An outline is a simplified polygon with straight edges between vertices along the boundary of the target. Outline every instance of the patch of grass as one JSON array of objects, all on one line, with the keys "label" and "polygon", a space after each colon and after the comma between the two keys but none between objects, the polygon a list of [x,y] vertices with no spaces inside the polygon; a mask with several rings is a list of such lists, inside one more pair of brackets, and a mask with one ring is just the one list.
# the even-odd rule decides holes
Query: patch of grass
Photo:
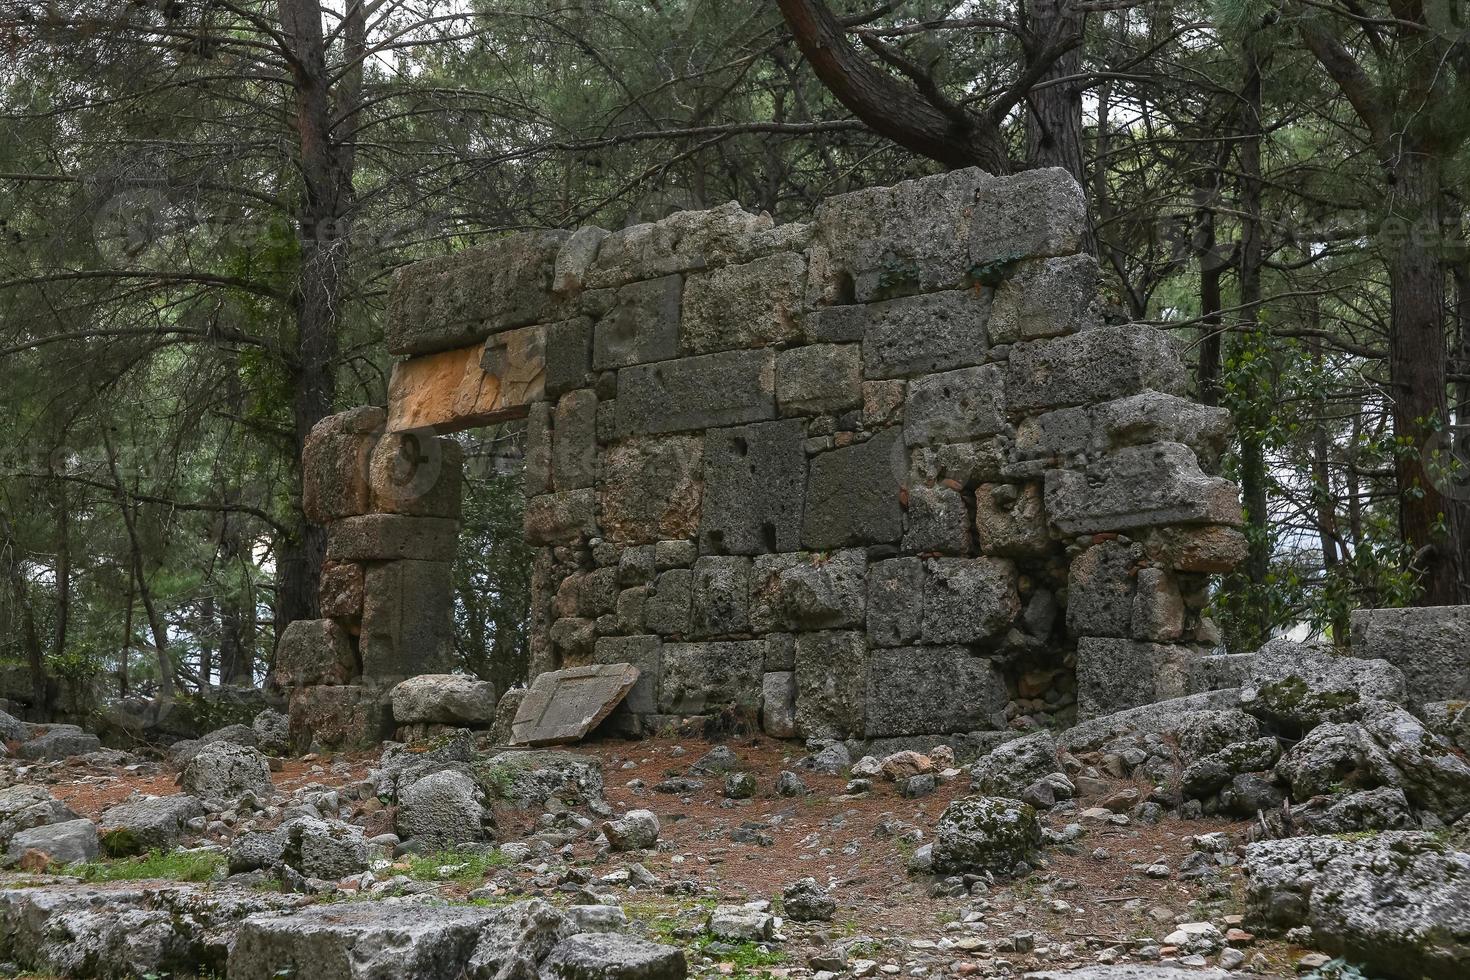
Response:
[{"label": "patch of grass", "polygon": [[131,881],[157,879],[187,882],[205,882],[217,877],[224,871],[227,862],[224,854],[216,852],[190,852],[178,851],[162,853],[156,851],[137,857],[99,861],[71,865],[64,869],[65,874],[79,877],[91,882]]},{"label": "patch of grass", "polygon": [[[751,941],[747,941],[734,945],[732,949],[709,953],[712,958],[733,964],[737,974],[762,968],[781,965],[787,962],[788,956],[780,951],[770,949]],[[702,937],[693,944],[692,948],[703,953],[711,944],[722,941],[709,937]]]},{"label": "patch of grass", "polygon": [[479,885],[494,868],[506,866],[510,861],[497,851],[483,852],[461,852],[450,850],[423,856],[410,857],[405,875],[415,880],[442,882],[451,881],[464,885]]}]

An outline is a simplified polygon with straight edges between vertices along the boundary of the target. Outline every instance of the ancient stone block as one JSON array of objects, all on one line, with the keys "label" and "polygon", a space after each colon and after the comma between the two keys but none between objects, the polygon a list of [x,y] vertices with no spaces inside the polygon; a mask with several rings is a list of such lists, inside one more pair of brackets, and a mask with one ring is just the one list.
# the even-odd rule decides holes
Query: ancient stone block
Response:
[{"label": "ancient stone block", "polygon": [[588,384],[591,366],[593,325],[589,317],[575,317],[547,325],[545,329],[544,351],[545,373],[544,389],[548,398],[558,398],[567,392]]},{"label": "ancient stone block", "polygon": [[625,368],[619,373],[615,417],[616,431],[620,437],[742,424],[775,418],[774,379],[775,353],[767,349],[723,352]]},{"label": "ancient stone block", "polygon": [[695,637],[713,637],[745,632],[749,626],[750,558],[731,556],[703,556],[695,562],[693,572],[691,606],[691,635]]},{"label": "ancient stone block", "polygon": [[376,407],[363,407],[324,418],[315,425],[305,441],[302,457],[303,507],[309,519],[319,524],[366,513],[370,508],[368,470],[371,453],[385,422],[385,411]]},{"label": "ancient stone block", "polygon": [[1132,636],[1137,639],[1159,642],[1177,641],[1183,636],[1185,606],[1176,579],[1168,571],[1155,567],[1147,567],[1139,570],[1132,612]]},{"label": "ancient stone block", "polygon": [[863,305],[838,305],[812,308],[803,315],[803,334],[806,341],[812,344],[847,344],[861,341],[867,326],[867,307]]},{"label": "ancient stone block", "polygon": [[595,323],[593,337],[593,367],[598,371],[638,364],[666,360],[678,356],[680,312],[683,278],[677,274],[624,285],[609,297],[610,307]]},{"label": "ancient stone block", "polygon": [[523,451],[523,480],[524,492],[527,498],[551,492],[551,446],[552,442],[551,421],[551,406],[545,402],[538,402],[529,407],[527,419]]},{"label": "ancient stone block", "polygon": [[796,550],[799,546],[807,461],[803,447],[805,424],[793,419],[711,431],[705,437],[704,498],[699,534],[702,550],[715,553],[746,554]]},{"label": "ancient stone block", "polygon": [[976,365],[984,361],[989,347],[986,328],[989,312],[989,296],[971,290],[955,290],[900,298],[868,306],[863,342],[864,374],[867,379],[908,377]]},{"label": "ancient stone block", "polygon": [[336,562],[393,560],[398,559],[427,560],[446,560],[454,554],[459,524],[453,519],[409,516],[396,514],[366,514],[334,521],[328,528],[326,559]]},{"label": "ancient stone block", "polygon": [[514,743],[536,746],[563,744],[578,741],[605,719],[627,696],[638,680],[638,669],[626,663],[580,666],[541,674],[534,679],[520,705],[512,725]]},{"label": "ancient stone block", "polygon": [[568,544],[597,534],[596,501],[593,489],[585,489],[545,494],[527,498],[523,521],[527,542],[539,545]]},{"label": "ancient stone block", "polygon": [[867,668],[864,734],[869,738],[971,731],[997,727],[996,720],[1002,718],[1007,699],[1006,685],[996,666],[961,646],[879,649],[872,652]]},{"label": "ancient stone block", "polygon": [[597,664],[628,663],[639,669],[638,679],[625,698],[625,707],[637,714],[650,714],[658,711],[658,693],[661,668],[661,642],[658,636],[639,635],[622,637],[604,637],[596,640],[594,658]]},{"label": "ancient stone block", "polygon": [[795,636],[788,633],[772,633],[765,637],[766,648],[764,664],[766,673],[788,671],[794,671],[795,655]]},{"label": "ancient stone block", "polygon": [[1104,541],[1086,549],[1072,561],[1069,571],[1066,614],[1068,630],[1074,636],[1131,637],[1138,567],[1143,557],[1141,546],[1113,541]]},{"label": "ancient stone block", "polygon": [[1192,665],[1203,654],[1198,649],[1181,645],[1160,644],[1119,638],[1083,637],[1078,640],[1077,651],[1078,716],[1083,720],[1188,694]]},{"label": "ancient stone block", "polygon": [[375,445],[369,464],[369,479],[373,509],[378,512],[459,520],[461,513],[463,451],[454,439],[436,437],[430,429],[385,434]]},{"label": "ancient stone block", "polygon": [[975,528],[978,547],[983,553],[1020,559],[1044,557],[1053,546],[1043,502],[1042,486],[1036,483],[1018,484],[983,484],[976,488]]},{"label": "ancient stone block", "polygon": [[605,449],[602,455],[603,471],[599,489],[601,528],[607,540],[623,544],[653,543],[663,539],[693,537],[699,525],[703,492],[702,473],[703,439],[698,436],[673,436],[630,440]]},{"label": "ancient stone block", "polygon": [[686,540],[663,540],[655,543],[655,568],[660,571],[675,568],[686,568],[691,567],[698,554],[698,549],[694,542]]},{"label": "ancient stone block", "polygon": [[556,253],[569,234],[561,231],[533,231],[507,236],[485,246],[415,263],[397,272],[390,295],[385,340],[389,353],[417,355],[466,346],[498,331],[547,320],[558,300],[551,290]]},{"label": "ancient stone block", "polygon": [[370,565],[366,571],[364,609],[360,651],[364,676],[376,679],[398,679],[424,673],[448,673],[453,667],[453,593],[451,565],[446,561],[403,560]]},{"label": "ancient stone block", "polygon": [[360,563],[323,563],[319,586],[319,605],[322,615],[329,618],[352,619],[362,614],[364,570]]},{"label": "ancient stone block", "polygon": [[564,395],[557,403],[553,422],[552,467],[554,487],[561,491],[592,487],[596,474],[596,412],[598,401],[596,395],[588,389],[580,389]]},{"label": "ancient stone block", "polygon": [[386,688],[350,685],[346,686],[314,686],[295,689],[291,694],[288,709],[288,729],[290,742],[295,750],[303,753],[314,747],[329,750],[377,747],[392,733],[394,725]]},{"label": "ancient stone block", "polygon": [[907,500],[903,550],[914,553],[934,553],[950,555],[962,555],[968,552],[970,543],[970,515],[960,491],[947,486],[930,487],[918,486],[910,489]]},{"label": "ancient stone block", "polygon": [[1239,525],[1242,520],[1237,488],[1224,479],[1204,475],[1192,450],[1178,443],[1161,443],[1125,448],[1094,461],[1085,471],[1047,470],[1045,476],[1045,508],[1050,520],[1066,534],[1080,534],[1130,530],[1143,527],[1189,523]]},{"label": "ancient stone block", "polygon": [[860,345],[817,344],[783,351],[778,354],[776,368],[776,398],[779,413],[783,416],[792,416],[839,412],[862,405],[862,374]]},{"label": "ancient stone block", "polygon": [[747,213],[735,201],[707,211],[678,211],[658,221],[636,225],[615,231],[601,243],[596,262],[586,280],[595,287],[671,272],[692,270],[753,257],[772,245],[800,248],[801,226],[774,227],[770,216]]},{"label": "ancient stone block", "polygon": [[976,442],[917,447],[910,452],[910,482],[914,484],[953,481],[966,488],[1001,479],[1007,463],[1007,442],[998,436]]},{"label": "ancient stone block", "polygon": [[791,670],[765,673],[762,682],[762,697],[761,716],[762,728],[766,735],[775,738],[793,738],[796,734],[796,693],[795,675]]},{"label": "ancient stone block", "polygon": [[660,711],[675,714],[697,714],[732,706],[758,712],[764,668],[764,645],[760,640],[664,644],[660,692]]},{"label": "ancient stone block", "polygon": [[691,569],[675,568],[660,573],[644,605],[644,619],[648,630],[659,635],[681,637],[690,633],[691,600],[693,588],[693,573]]},{"label": "ancient stone block", "polygon": [[798,335],[797,316],[803,299],[806,264],[802,255],[783,253],[688,276],[683,298],[681,331],[683,350],[693,353],[707,353],[737,348],[761,347],[793,340]]},{"label": "ancient stone block", "polygon": [[615,568],[599,568],[588,571],[574,573],[564,578],[559,585],[552,606],[553,614],[560,616],[579,616],[591,619],[612,612],[615,607],[619,590],[617,585]]},{"label": "ancient stone block", "polygon": [[874,563],[869,573],[867,599],[867,631],[873,643],[882,646],[903,646],[917,641],[920,635],[923,606],[923,561],[918,558],[896,558]]},{"label": "ancient stone block", "polygon": [[1062,407],[1100,402],[1135,394],[1149,389],[1172,394],[1182,393],[1186,386],[1186,374],[1174,342],[1159,330],[1135,324],[1099,326],[1068,336],[1017,344],[1011,348],[1006,383],[1007,408],[1012,412],[1032,413]]},{"label": "ancient stone block", "polygon": [[645,610],[651,586],[643,585],[622,590],[618,596],[615,614],[617,625],[617,632],[630,635],[639,634],[645,632]]},{"label": "ancient stone block", "polygon": [[808,549],[828,550],[854,545],[897,543],[902,531],[900,489],[907,468],[905,454],[899,440],[899,429],[889,429],[875,434],[863,443],[822,453],[811,460],[803,516],[802,545]]},{"label": "ancient stone block", "polygon": [[980,181],[976,190],[974,208],[975,220],[970,224],[969,261],[978,266],[1028,257],[1068,255],[1079,251],[1086,222],[1086,206],[1082,190],[1073,177],[1064,170],[1056,167],[1028,170],[1009,176]]},{"label": "ancient stone block", "polygon": [[1204,525],[1200,526],[1170,527],[1151,529],[1144,540],[1149,557],[1174,570],[1189,573],[1222,573],[1232,571],[1246,560],[1248,543],[1243,533],[1236,527]]},{"label": "ancient stone block", "polygon": [[908,385],[904,418],[905,441],[910,445],[967,442],[1002,431],[1005,427],[1004,384],[1000,368],[995,365],[983,365],[934,375],[913,380]]},{"label": "ancient stone block", "polygon": [[550,643],[557,656],[557,662],[570,666],[586,665],[593,653],[596,636],[595,622],[587,618],[569,616],[556,619],[550,626],[548,633]]},{"label": "ancient stone block", "polygon": [[865,381],[862,385],[863,407],[863,425],[869,428],[880,428],[901,422],[907,387],[903,380],[884,380],[882,381]]},{"label": "ancient stone block", "polygon": [[926,644],[964,644],[985,642],[1001,637],[1020,613],[1015,566],[1009,560],[990,558],[959,559],[943,558],[927,560],[924,590],[924,609],[921,635]]},{"label": "ancient stone block", "polygon": [[848,549],[831,554],[796,553],[756,557],[751,580],[751,628],[762,631],[860,628],[864,623],[866,600],[865,574],[867,563],[863,549]]},{"label": "ancient stone block", "polygon": [[1204,464],[1213,465],[1225,451],[1231,429],[1231,419],[1228,410],[1199,404],[1178,396],[1150,391],[1095,406],[1092,410],[1098,438],[1093,447],[1096,452],[1160,442],[1181,443],[1190,447]]},{"label": "ancient stone block", "polygon": [[992,344],[1007,344],[1073,333],[1082,328],[1090,305],[1095,298],[1098,273],[1097,260],[1086,253],[1026,261],[1017,266],[996,289],[992,305],[989,332]]},{"label": "ancient stone block", "polygon": [[1097,441],[1092,409],[1089,405],[1055,410],[1021,420],[1016,426],[1015,448],[1018,459],[1051,459],[1061,464],[1078,455],[1094,451]]},{"label": "ancient stone block", "polygon": [[828,631],[797,635],[795,649],[795,670],[797,690],[796,724],[802,735],[808,738],[843,738],[863,732],[866,667],[868,656],[864,633],[856,631]]},{"label": "ancient stone block", "polygon": [[292,621],[284,630],[277,645],[272,673],[275,683],[282,688],[306,687],[312,685],[340,685],[349,683],[359,675],[357,657],[348,634],[340,625],[329,619]]},{"label": "ancient stone block", "polygon": [[388,430],[394,431],[433,428],[441,434],[523,416],[528,406],[544,396],[544,330],[538,325],[500,333],[478,345],[419,356],[394,364],[389,384]]},{"label": "ancient stone block", "polygon": [[1351,615],[1351,635],[1353,655],[1360,658],[1385,660],[1402,670],[1410,703],[1416,705],[1437,701],[1470,701],[1470,605],[1391,609],[1356,610]]},{"label": "ancient stone block", "polygon": [[609,231],[593,226],[583,226],[575,231],[560,244],[554,261],[552,289],[561,294],[576,294],[587,288],[589,271],[593,268],[602,244],[610,235]]}]

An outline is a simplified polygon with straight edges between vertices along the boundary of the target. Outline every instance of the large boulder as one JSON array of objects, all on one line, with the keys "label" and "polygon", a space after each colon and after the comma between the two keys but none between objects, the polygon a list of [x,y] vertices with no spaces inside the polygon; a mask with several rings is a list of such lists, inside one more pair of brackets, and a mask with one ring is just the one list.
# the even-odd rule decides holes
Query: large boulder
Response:
[{"label": "large boulder", "polygon": [[542,807],[553,798],[569,805],[580,805],[602,799],[604,786],[600,761],[594,757],[561,750],[544,749],[540,750],[506,752],[476,763],[474,769],[476,778],[492,797],[509,806],[524,809]]},{"label": "large boulder", "polygon": [[255,748],[226,741],[217,741],[201,746],[184,767],[180,784],[184,790],[208,802],[223,804],[234,802],[246,793],[251,793],[259,797],[268,797],[273,791],[269,760]]},{"label": "large boulder", "polygon": [[78,815],[67,806],[53,797],[50,792],[39,786],[21,784],[0,789],[0,847],[7,847],[16,833],[33,828],[77,819]]},{"label": "large boulder", "polygon": [[1021,863],[1028,861],[1036,855],[1041,841],[1040,825],[1033,807],[1017,800],[1001,797],[980,797],[957,800],[949,805],[939,819],[932,851],[933,869],[942,874],[993,872],[1009,874]]},{"label": "large boulder", "polygon": [[1044,730],[1000,745],[975,762],[971,771],[972,777],[971,790],[982,794],[1009,797],[1019,797],[1027,787],[1053,773],[1061,771],[1056,743],[1050,732]]},{"label": "large boulder", "polygon": [[70,725],[58,725],[20,745],[16,754],[25,759],[39,761],[58,761],[100,750],[102,746],[97,736]]},{"label": "large boulder", "polygon": [[183,833],[188,821],[205,815],[206,809],[202,801],[193,795],[177,794],[168,797],[144,798],[118,805],[104,812],[98,822],[101,846],[110,856],[117,857],[171,849]]},{"label": "large boulder", "polygon": [[1247,929],[1277,933],[1303,925],[1311,928],[1314,946],[1366,966],[1372,975],[1404,980],[1457,980],[1465,976],[1465,964],[1470,961],[1470,854],[1452,848],[1429,834],[1410,832],[1387,832],[1365,838],[1306,837],[1249,844],[1245,853]]},{"label": "large boulder", "polygon": [[256,745],[261,751],[273,755],[284,755],[290,752],[289,716],[282,712],[268,708],[261,711],[252,719],[251,728],[255,732],[257,740]]},{"label": "large boulder", "polygon": [[1062,747],[1073,752],[1084,752],[1099,749],[1120,735],[1172,733],[1199,712],[1233,708],[1239,704],[1241,692],[1238,688],[1208,691],[1140,706],[1086,720],[1062,732],[1056,739]]},{"label": "large boulder", "polygon": [[584,933],[569,937],[557,945],[542,964],[539,976],[544,980],[684,980],[687,974],[687,961],[682,949],[631,936],[609,933]]},{"label": "large boulder", "polygon": [[657,845],[661,828],[657,816],[651,811],[644,809],[636,809],[627,812],[622,818],[606,822],[601,827],[613,851],[628,851],[652,849]]},{"label": "large boulder", "polygon": [[53,864],[66,865],[91,861],[99,854],[98,834],[95,824],[84,817],[20,831],[11,837],[4,859],[5,864],[16,864],[30,852],[43,853]]},{"label": "large boulder", "polygon": [[390,693],[393,716],[398,724],[444,724],[478,728],[491,726],[495,722],[497,702],[495,687],[489,682],[458,674],[425,674],[409,678],[396,685]]},{"label": "large boulder", "polygon": [[399,837],[436,849],[450,849],[460,844],[484,842],[494,839],[494,818],[483,789],[465,772],[445,770],[422,777],[413,783],[400,795],[395,817]]},{"label": "large boulder", "polygon": [[1402,705],[1406,699],[1403,673],[1384,660],[1367,660],[1337,655],[1328,648],[1295,643],[1278,638],[1267,643],[1254,657],[1249,683],[1241,691],[1241,707],[1285,735],[1296,737],[1322,723],[1353,719],[1365,701],[1384,701]]},{"label": "large boulder", "polygon": [[280,831],[283,842],[282,861],[307,877],[329,880],[337,880],[367,870],[370,864],[368,848],[362,828],[334,820],[325,820],[308,817],[298,817],[283,825]]}]

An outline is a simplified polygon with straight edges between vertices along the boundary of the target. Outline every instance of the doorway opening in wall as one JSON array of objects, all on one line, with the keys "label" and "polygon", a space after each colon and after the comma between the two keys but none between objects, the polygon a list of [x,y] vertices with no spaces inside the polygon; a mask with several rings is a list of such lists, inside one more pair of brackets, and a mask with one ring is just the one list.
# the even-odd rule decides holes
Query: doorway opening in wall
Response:
[{"label": "doorway opening in wall", "polygon": [[524,420],[517,420],[466,430],[453,436],[463,448],[462,521],[453,568],[454,598],[454,650],[457,663],[465,672],[492,682],[500,692],[527,681],[529,658],[529,616],[533,549],[524,541]]}]

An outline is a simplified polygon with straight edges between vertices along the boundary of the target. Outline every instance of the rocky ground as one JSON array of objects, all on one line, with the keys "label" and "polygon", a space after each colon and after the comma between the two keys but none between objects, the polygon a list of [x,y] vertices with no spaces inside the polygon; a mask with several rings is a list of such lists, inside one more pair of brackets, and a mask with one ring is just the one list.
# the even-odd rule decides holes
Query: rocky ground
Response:
[{"label": "rocky ground", "polygon": [[675,980],[687,974],[751,977],[1067,976],[1082,980],[1311,975],[1318,978],[1470,976],[1470,855],[1465,852],[1470,769],[1451,744],[1393,704],[1381,672],[1336,658],[1325,666],[1298,651],[1281,678],[1006,742],[967,765],[942,743],[856,759],[842,742],[799,744],[760,737],[600,739],[566,750],[501,750],[486,733],[450,732],[416,744],[354,754],[271,757],[280,719],[267,717],[164,752],[123,753],[75,743],[47,753],[26,748],[55,734],[2,718],[14,754],[0,765],[0,843],[11,869],[0,879],[0,958],[9,976],[494,977],[504,980]]}]

